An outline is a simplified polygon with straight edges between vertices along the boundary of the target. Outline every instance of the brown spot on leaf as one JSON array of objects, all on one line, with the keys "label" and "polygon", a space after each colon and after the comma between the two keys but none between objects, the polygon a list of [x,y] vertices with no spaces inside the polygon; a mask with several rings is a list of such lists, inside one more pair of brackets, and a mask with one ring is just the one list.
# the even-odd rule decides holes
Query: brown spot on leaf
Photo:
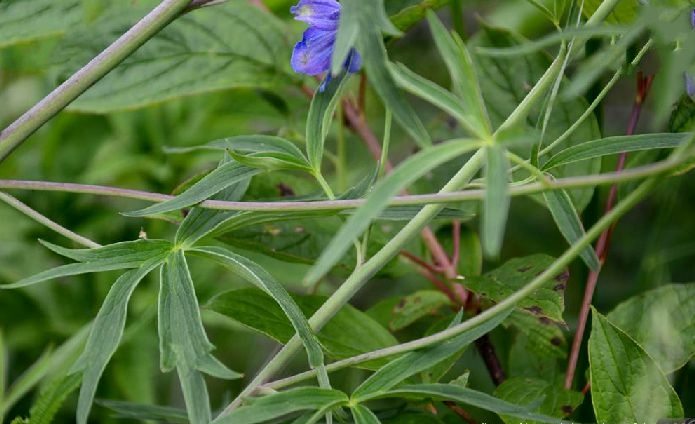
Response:
[{"label": "brown spot on leaf", "polygon": [[276,185],[276,186],[279,191],[281,197],[285,197],[294,196],[295,194],[294,190],[289,186],[283,183],[280,183]]},{"label": "brown spot on leaf", "polygon": [[557,275],[554,279],[559,282],[565,282],[569,279],[570,275],[569,270],[566,269],[561,273]]},{"label": "brown spot on leaf", "polygon": [[573,407],[570,405],[563,405],[561,408],[562,412],[567,415],[571,414],[573,411]]},{"label": "brown spot on leaf", "polygon": [[562,339],[559,337],[554,337],[550,339],[551,344],[555,346],[560,346],[562,343]]},{"label": "brown spot on leaf", "polygon": [[560,292],[562,292],[565,290],[566,286],[566,284],[564,283],[558,283],[560,284],[556,284],[553,288],[553,290]]},{"label": "brown spot on leaf", "polygon": [[538,319],[540,323],[546,325],[550,325],[552,322],[549,318],[544,316],[539,316]]},{"label": "brown spot on leaf", "polygon": [[522,273],[527,271],[532,268],[531,267],[530,265],[525,265],[527,266],[522,266],[518,268],[517,269],[518,272]]},{"label": "brown spot on leaf", "polygon": [[534,314],[534,315],[538,315],[542,313],[542,309],[538,306],[534,306],[536,305],[526,308],[525,309],[530,312]]}]

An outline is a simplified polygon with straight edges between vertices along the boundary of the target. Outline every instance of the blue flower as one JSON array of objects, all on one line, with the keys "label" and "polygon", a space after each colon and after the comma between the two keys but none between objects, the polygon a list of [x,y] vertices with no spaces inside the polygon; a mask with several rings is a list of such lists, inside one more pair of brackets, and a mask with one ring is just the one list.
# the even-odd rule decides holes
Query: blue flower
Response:
[{"label": "blue flower", "polygon": [[[291,60],[291,66],[295,72],[310,75],[318,75],[330,70],[332,57],[338,28],[341,6],[336,0],[301,0],[289,10],[295,15],[295,19],[308,23],[309,27],[303,34],[302,40],[295,45]],[[352,48],[345,64],[345,69],[352,74],[360,70],[361,64],[361,56]]]}]

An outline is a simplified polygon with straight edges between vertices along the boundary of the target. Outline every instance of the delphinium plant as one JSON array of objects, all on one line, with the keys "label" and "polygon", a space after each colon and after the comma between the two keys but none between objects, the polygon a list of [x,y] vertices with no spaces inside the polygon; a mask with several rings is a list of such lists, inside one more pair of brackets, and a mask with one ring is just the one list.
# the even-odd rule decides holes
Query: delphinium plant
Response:
[{"label": "delphinium plant", "polygon": [[115,2],[96,0],[2,0],[0,6],[0,132],[0,253],[0,416],[13,423],[72,422],[309,423],[654,422],[694,416],[695,287],[692,280],[692,167],[695,151],[692,133],[695,36],[691,1],[575,0],[480,1],[444,0],[178,0]]}]

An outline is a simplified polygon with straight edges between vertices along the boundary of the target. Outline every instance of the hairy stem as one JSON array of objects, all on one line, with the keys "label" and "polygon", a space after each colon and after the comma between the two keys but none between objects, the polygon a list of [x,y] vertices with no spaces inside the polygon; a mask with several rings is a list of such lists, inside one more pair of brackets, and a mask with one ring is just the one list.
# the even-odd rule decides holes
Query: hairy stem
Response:
[{"label": "hairy stem", "polygon": [[160,4],[113,43],[63,83],[21,116],[0,133],[0,162],[39,128],[95,83],[98,81],[179,15],[192,0],[163,0]]}]

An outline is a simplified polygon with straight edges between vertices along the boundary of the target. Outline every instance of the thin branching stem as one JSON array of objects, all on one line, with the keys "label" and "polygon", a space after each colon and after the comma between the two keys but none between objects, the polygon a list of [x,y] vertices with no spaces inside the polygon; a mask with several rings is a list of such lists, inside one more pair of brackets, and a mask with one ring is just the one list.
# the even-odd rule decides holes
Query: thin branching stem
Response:
[{"label": "thin branching stem", "polygon": [[[606,185],[642,179],[652,176],[666,174],[682,166],[681,160],[669,159],[664,161],[616,172],[610,172],[602,174],[560,178],[542,183],[536,182],[512,185],[509,192],[511,196],[521,196],[540,193],[545,191]],[[174,198],[174,196],[144,191],[111,187],[107,186],[41,181],[15,180],[0,180],[0,189],[16,189],[38,191],[52,191],[134,199],[155,202],[163,202]],[[212,200],[203,201],[198,206],[209,209],[245,211],[284,211],[288,212],[311,211],[338,211],[358,208],[364,204],[364,199],[346,199],[342,200],[308,201],[263,201],[240,202]],[[476,189],[442,193],[394,196],[389,203],[390,206],[420,206],[433,203],[442,204],[483,200],[485,192],[481,189]]]},{"label": "thin branching stem", "polygon": [[14,197],[3,192],[0,192],[0,200],[11,206],[28,217],[56,232],[81,245],[91,248],[101,247],[101,245],[68,229],[64,227],[35,210]]}]

